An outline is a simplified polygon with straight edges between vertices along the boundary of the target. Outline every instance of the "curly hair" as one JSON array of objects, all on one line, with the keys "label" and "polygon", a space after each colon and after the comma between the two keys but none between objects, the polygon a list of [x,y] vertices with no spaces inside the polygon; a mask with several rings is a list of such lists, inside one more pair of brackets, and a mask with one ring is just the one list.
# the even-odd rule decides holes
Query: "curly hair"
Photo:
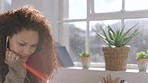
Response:
[{"label": "curly hair", "polygon": [[[29,66],[34,67],[32,68],[38,69],[38,71],[43,73],[44,75],[48,76],[49,80],[53,73],[57,68],[58,66],[58,60],[55,45],[54,39],[52,37],[51,30],[52,26],[49,23],[47,19],[45,19],[44,15],[40,12],[32,7],[27,5],[15,10],[11,10],[4,13],[0,15],[0,74],[1,72],[3,82],[4,82],[6,74],[7,74],[9,70],[8,71],[8,66],[4,61],[5,57],[6,41],[6,37],[8,36],[12,37],[15,33],[16,34],[21,31],[25,29],[27,30],[31,30],[36,31],[39,33],[39,43],[36,49],[36,50],[31,57],[27,60],[26,64]],[[38,78],[35,77],[29,70],[27,74],[29,78],[30,76],[31,83],[37,83]],[[45,62],[46,60],[46,64]]]}]

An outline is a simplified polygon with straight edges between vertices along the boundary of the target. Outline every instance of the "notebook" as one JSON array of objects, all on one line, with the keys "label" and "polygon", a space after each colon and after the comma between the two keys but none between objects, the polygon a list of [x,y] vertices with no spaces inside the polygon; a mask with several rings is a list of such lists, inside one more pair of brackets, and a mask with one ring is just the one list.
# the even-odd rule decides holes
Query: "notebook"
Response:
[{"label": "notebook", "polygon": [[57,42],[56,46],[59,57],[60,60],[64,68],[65,67],[70,67],[74,66],[73,62],[65,46],[62,46],[58,43]]}]

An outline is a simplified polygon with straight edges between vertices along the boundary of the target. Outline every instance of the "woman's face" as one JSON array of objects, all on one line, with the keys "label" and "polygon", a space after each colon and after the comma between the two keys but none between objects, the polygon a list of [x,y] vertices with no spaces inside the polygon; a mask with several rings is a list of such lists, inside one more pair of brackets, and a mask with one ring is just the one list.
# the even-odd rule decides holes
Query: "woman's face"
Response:
[{"label": "woman's face", "polygon": [[9,40],[9,46],[10,48],[9,49],[13,51],[24,61],[26,61],[29,57],[30,56],[35,52],[37,45],[39,41],[39,35],[37,31],[27,30],[23,29],[25,30],[21,30],[23,31],[16,33],[18,34],[14,34],[11,38],[9,37],[8,36]]}]

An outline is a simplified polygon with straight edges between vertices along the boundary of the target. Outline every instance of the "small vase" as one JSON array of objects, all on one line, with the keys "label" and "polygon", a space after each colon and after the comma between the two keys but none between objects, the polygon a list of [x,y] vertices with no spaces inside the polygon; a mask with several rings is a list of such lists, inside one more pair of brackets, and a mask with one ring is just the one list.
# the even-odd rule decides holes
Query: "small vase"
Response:
[{"label": "small vase", "polygon": [[90,57],[81,57],[81,60],[83,69],[88,69],[90,65]]},{"label": "small vase", "polygon": [[143,64],[138,63],[139,72],[146,72],[147,68],[147,63]]},{"label": "small vase", "polygon": [[146,72],[148,63],[148,59],[137,59],[138,69],[139,67],[139,72]]}]

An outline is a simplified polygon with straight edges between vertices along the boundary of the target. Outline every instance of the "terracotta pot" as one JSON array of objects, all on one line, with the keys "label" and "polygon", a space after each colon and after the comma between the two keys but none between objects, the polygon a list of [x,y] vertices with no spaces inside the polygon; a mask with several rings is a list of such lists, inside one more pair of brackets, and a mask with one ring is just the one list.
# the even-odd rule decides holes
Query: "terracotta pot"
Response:
[{"label": "terracotta pot", "polygon": [[82,63],[83,69],[88,69],[90,65],[90,57],[81,57],[81,61]]},{"label": "terracotta pot", "polygon": [[137,61],[139,72],[146,72],[148,63],[148,59],[136,59]]}]

